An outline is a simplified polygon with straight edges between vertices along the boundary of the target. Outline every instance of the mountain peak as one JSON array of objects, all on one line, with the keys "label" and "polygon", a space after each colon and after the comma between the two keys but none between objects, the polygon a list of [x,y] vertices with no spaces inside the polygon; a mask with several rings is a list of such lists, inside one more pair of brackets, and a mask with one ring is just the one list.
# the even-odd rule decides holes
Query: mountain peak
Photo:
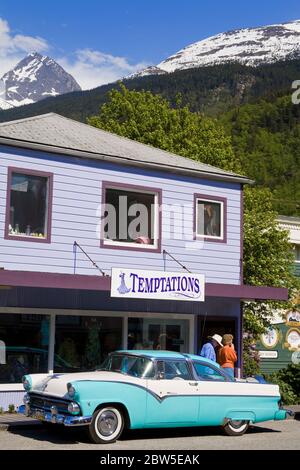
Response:
[{"label": "mountain peak", "polygon": [[34,51],[25,56],[13,69],[3,75],[1,79],[2,87],[0,91],[0,108],[5,109],[16,106],[33,103],[50,96],[54,96],[74,91],[80,91],[81,88],[72,76],[65,71],[54,59]]},{"label": "mountain peak", "polygon": [[187,46],[157,65],[144,70],[133,76],[140,76],[151,75],[159,73],[168,73],[180,70],[205,66],[209,66],[233,62],[255,67],[261,64],[271,63],[300,57],[300,20],[296,20],[290,22],[253,28],[236,29],[215,35]]}]

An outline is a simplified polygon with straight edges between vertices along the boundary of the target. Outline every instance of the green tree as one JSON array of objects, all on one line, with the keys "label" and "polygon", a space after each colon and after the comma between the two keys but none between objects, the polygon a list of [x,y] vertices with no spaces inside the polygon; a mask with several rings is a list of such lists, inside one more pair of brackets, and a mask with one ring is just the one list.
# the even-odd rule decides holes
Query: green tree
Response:
[{"label": "green tree", "polygon": [[180,107],[180,95],[177,95],[177,106],[173,109],[167,100],[158,95],[154,95],[148,91],[130,91],[121,83],[119,89],[113,89],[109,94],[108,102],[101,106],[99,115],[87,119],[88,124],[155,147],[209,164],[236,171],[240,168],[234,155],[229,138],[225,133],[223,127],[216,120],[206,117],[199,113],[191,113],[187,106]]},{"label": "green tree", "polygon": [[[293,265],[294,259],[288,237],[288,232],[279,228],[277,222],[277,213],[273,210],[272,193],[268,188],[246,187],[244,191],[244,283],[259,286],[263,285],[289,288],[289,305],[292,306],[291,301],[296,292],[300,287],[299,281],[293,274]],[[248,374],[258,372],[258,356],[253,346],[260,334],[264,332],[269,325],[274,311],[288,308],[285,302],[267,301],[269,302],[244,302],[244,366]]]},{"label": "green tree", "polygon": [[[100,109],[99,115],[88,118],[89,124],[134,140],[150,145],[227,170],[241,171],[242,168],[232,149],[231,141],[219,123],[198,113],[192,113],[186,106],[181,108],[180,97],[177,97],[177,107],[171,107],[170,102],[158,95],[154,95],[147,91],[128,91],[122,83],[119,90],[114,89],[109,94],[108,100]],[[293,260],[288,239],[287,233],[279,229],[276,222],[277,213],[272,209],[272,194],[270,190],[253,187],[245,188],[244,221],[244,284],[276,286],[296,288],[296,282],[291,272]],[[270,317],[274,308],[283,307],[280,303],[268,302],[262,303],[248,302],[245,307],[245,331],[248,335],[245,339],[245,360],[247,372],[257,372],[257,363],[255,353],[251,352],[251,347],[258,334],[264,331],[270,323]]]}]

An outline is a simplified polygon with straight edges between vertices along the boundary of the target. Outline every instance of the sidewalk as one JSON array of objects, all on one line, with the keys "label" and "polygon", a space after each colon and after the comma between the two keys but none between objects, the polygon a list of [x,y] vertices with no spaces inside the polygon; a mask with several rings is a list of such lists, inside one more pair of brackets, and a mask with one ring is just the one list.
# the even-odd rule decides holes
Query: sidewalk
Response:
[{"label": "sidewalk", "polygon": [[27,417],[17,413],[6,413],[4,414],[0,414],[0,431],[4,431],[9,429],[11,427],[24,427],[40,425],[42,424],[37,420]]}]

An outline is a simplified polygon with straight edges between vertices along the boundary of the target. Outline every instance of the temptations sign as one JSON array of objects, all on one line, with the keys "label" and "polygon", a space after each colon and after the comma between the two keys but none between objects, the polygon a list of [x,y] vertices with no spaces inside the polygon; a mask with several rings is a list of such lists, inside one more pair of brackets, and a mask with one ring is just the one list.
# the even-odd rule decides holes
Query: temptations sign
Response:
[{"label": "temptations sign", "polygon": [[158,271],[151,271],[117,268],[112,268],[111,287],[111,297],[139,298],[150,299],[173,300],[198,301],[205,301],[205,276],[200,274]]}]

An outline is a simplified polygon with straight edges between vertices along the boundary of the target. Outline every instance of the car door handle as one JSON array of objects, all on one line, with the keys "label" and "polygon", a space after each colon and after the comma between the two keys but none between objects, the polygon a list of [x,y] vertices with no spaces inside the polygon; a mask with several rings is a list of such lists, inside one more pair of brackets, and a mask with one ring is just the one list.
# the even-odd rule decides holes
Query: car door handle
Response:
[{"label": "car door handle", "polygon": [[194,386],[198,386],[198,382],[189,382],[189,385]]}]

